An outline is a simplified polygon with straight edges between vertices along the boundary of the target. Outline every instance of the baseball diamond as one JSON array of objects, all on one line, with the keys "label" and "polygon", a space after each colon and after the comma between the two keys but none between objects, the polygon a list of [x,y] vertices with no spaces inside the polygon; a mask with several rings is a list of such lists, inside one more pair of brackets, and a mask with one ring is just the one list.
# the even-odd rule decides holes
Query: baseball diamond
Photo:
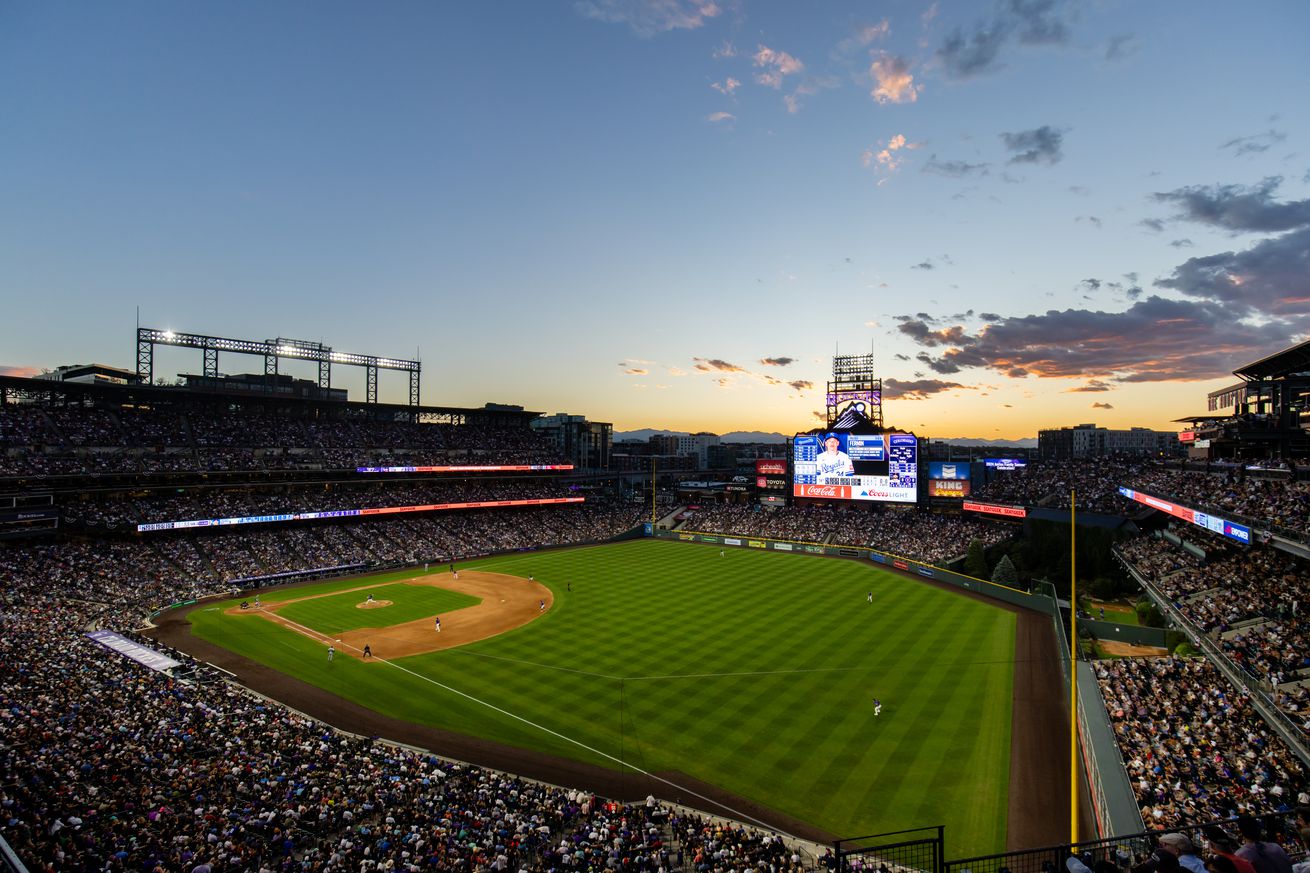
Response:
[{"label": "baseball diamond", "polygon": [[[478,763],[514,766],[518,772],[617,786],[620,797],[655,783],[663,796],[721,804],[740,818],[766,820],[812,837],[891,830],[937,819],[947,823],[953,852],[998,852],[1029,812],[1006,821],[1041,766],[1012,759],[1012,711],[1030,693],[1031,669],[1015,648],[1033,645],[1020,613],[859,562],[710,549],[649,540],[596,547],[504,556],[462,564],[458,583],[446,572],[416,578],[410,570],[265,592],[263,613],[254,616],[231,600],[164,615],[159,638],[236,672],[248,683],[343,727],[415,741],[439,730],[445,747]],[[442,608],[443,634],[411,603],[434,592],[473,595],[480,603]],[[380,611],[355,609],[370,591],[384,591],[394,605]],[[321,651],[336,639],[342,657],[328,663]],[[404,620],[385,627],[378,622],[391,610]],[[884,705],[879,717],[870,702],[875,695]],[[368,642],[373,660],[357,659]]]}]

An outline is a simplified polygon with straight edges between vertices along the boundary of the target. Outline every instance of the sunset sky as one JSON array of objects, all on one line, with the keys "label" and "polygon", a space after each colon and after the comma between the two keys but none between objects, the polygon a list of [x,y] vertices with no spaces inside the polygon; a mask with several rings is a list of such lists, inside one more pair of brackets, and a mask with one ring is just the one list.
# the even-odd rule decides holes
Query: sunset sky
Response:
[{"label": "sunset sky", "polygon": [[[833,354],[874,352],[887,389],[887,423],[933,437],[1017,438],[1076,422],[1177,429],[1169,420],[1204,411],[1206,392],[1233,381],[1231,369],[1310,336],[1310,60],[1310,3],[1005,0],[1001,2],[754,2],[750,0],[524,0],[520,2],[385,2],[65,3],[0,1],[0,373],[93,361],[133,368],[136,307],[145,326],[237,337],[316,339],[343,351],[423,359],[423,403],[474,407],[492,401],[613,421],[617,429],[798,431],[813,427]],[[158,352],[157,374],[199,371],[200,353]],[[334,382],[363,399],[363,373],[338,370]],[[383,373],[383,399],[402,401],[408,383]],[[259,359],[222,357],[223,372],[260,371]]]}]

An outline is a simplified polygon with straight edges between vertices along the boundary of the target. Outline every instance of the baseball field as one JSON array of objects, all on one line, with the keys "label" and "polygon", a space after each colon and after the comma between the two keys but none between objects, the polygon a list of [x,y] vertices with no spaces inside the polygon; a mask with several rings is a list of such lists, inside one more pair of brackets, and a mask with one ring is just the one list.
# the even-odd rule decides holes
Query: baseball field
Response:
[{"label": "baseball field", "polygon": [[604,546],[506,556],[460,564],[458,581],[441,565],[264,592],[259,608],[240,609],[240,600],[204,604],[188,613],[193,633],[204,640],[389,717],[594,766],[660,774],[689,798],[702,782],[842,837],[945,823],[949,850],[955,857],[1004,850],[1006,842],[1016,624],[1014,613],[859,562],[642,540]]}]

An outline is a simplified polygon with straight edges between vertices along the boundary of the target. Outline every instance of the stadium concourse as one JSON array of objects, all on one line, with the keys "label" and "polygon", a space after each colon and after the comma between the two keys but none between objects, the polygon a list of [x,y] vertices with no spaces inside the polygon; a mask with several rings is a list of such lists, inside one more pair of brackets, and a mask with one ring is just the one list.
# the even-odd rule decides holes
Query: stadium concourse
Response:
[{"label": "stadium concourse", "polygon": [[[308,419],[271,412],[254,417],[201,404],[157,408],[0,403],[0,473],[13,493],[56,493],[60,532],[0,544],[4,634],[0,642],[0,834],[37,869],[245,870],[602,869],[790,870],[824,862],[767,833],[687,816],[656,802],[623,805],[349,737],[226,682],[186,655],[169,651],[182,664],[169,676],[112,656],[82,634],[94,625],[129,635],[155,606],[239,586],[550,545],[602,541],[631,529],[646,517],[646,507],[616,499],[359,517],[353,509],[569,499],[571,480],[540,473],[385,479],[350,474],[352,466],[382,463],[556,464],[561,458],[526,427]],[[1294,807],[1310,800],[1305,767],[1248,703],[1251,698],[1204,657],[1106,661],[1095,666],[1146,824],[1158,828]],[[1190,529],[1123,543],[1119,553],[1257,683],[1267,683],[1287,718],[1307,732],[1306,560],[1265,545],[1237,548]],[[1142,507],[1118,496],[1123,484],[1164,497],[1221,508],[1310,536],[1306,486],[1290,472],[1258,479],[1232,467],[1198,473],[1164,466],[1062,463],[999,477],[980,492],[987,500],[1057,507],[1076,488],[1081,508],[1142,516]],[[960,557],[975,538],[986,545],[1014,535],[1017,528],[951,515],[852,512],[838,508],[788,507],[771,513],[719,506],[687,522],[716,532],[891,548],[937,564]],[[239,516],[279,520],[277,524],[187,527],[145,536],[137,527]]]}]

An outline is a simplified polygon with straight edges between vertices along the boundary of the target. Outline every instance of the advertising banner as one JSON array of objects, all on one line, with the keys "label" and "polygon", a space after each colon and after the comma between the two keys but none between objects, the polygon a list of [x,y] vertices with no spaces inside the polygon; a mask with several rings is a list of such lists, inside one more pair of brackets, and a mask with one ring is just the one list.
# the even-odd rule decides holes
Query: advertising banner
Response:
[{"label": "advertising banner", "polygon": [[1251,529],[1247,526],[1230,521],[1220,516],[1213,515],[1123,487],[1119,487],[1119,493],[1123,496],[1218,534],[1248,545],[1251,543]]},{"label": "advertising banner", "polygon": [[140,524],[135,527],[138,532],[200,528],[204,527],[270,523],[416,512],[476,508],[584,503],[586,498],[580,497],[552,498],[472,502],[322,511],[315,511],[287,514],[185,520]]},{"label": "advertising banner", "polygon": [[787,463],[785,459],[757,459],[755,462],[755,472],[760,475],[785,475],[787,471]]},{"label": "advertising banner", "polygon": [[1026,508],[1021,506],[1011,506],[965,501],[962,506],[963,510],[1007,517],[1020,518],[1026,518],[1027,514]]},{"label": "advertising banner", "polygon": [[477,472],[504,472],[574,470],[573,464],[549,464],[547,465],[461,465],[415,466],[357,467],[355,472],[368,474],[377,473]]}]

